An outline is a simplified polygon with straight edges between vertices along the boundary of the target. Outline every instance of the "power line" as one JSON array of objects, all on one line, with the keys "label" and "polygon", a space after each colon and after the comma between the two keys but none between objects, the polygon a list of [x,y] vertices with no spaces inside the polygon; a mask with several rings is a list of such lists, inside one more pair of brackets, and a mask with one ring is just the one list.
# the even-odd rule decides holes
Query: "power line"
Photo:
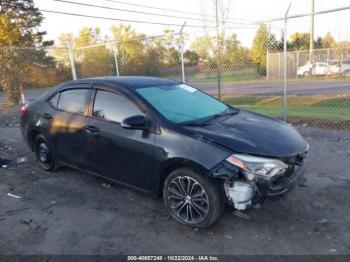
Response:
[{"label": "power line", "polygon": [[[343,7],[337,8],[325,10],[314,12],[314,15],[318,15],[331,13],[343,11],[348,10],[350,10],[350,6],[345,6]],[[310,15],[310,13],[300,13],[302,14],[291,15],[287,16],[286,19],[292,19],[305,17],[309,17]],[[266,23],[270,22],[283,21],[285,18],[286,17],[279,17],[281,18],[277,18],[264,21],[260,21],[259,23]],[[256,23],[248,23],[245,25],[256,25]]]},{"label": "power line", "polygon": [[[113,0],[101,0],[104,1],[114,3],[122,4],[127,5],[140,7],[152,9],[178,13],[185,14],[200,16],[204,15],[203,14],[185,11],[179,10],[170,9],[157,7],[153,6],[143,5],[132,3],[125,2],[121,1]],[[244,22],[254,22],[251,20],[230,18],[229,20],[233,22],[233,21]],[[215,16],[213,15],[207,15],[205,16],[215,18]]]},{"label": "power line", "polygon": [[[41,12],[52,13],[66,15],[73,16],[90,18],[106,20],[135,23],[152,24],[156,25],[173,26],[177,26],[181,27],[183,24],[168,23],[156,22],[141,20],[120,19],[116,18],[100,16],[87,15],[83,14],[74,13],[58,11],[52,10],[40,9]],[[227,28],[229,29],[240,29],[247,28],[251,25],[243,25],[245,26],[229,27]],[[197,28],[202,28],[202,26],[198,25],[186,25],[186,27]],[[216,27],[206,27],[212,29]]]},{"label": "power line", "polygon": [[[147,12],[134,10],[128,9],[116,8],[107,6],[88,4],[89,3],[76,2],[64,0],[53,0],[53,1],[65,3],[91,7],[104,9],[111,10],[126,12],[132,13],[136,13],[149,15],[165,17],[169,18],[173,18],[189,20],[199,21],[216,22],[213,20],[206,20],[199,18],[188,17],[171,15],[156,13]],[[226,23],[243,25],[246,23],[234,22],[227,22]]]},{"label": "power line", "polygon": [[[101,0],[103,1],[122,4],[133,6],[141,7],[146,8],[159,10],[171,12],[175,12],[177,13],[193,15],[202,16],[202,14],[198,13],[191,12],[179,10],[170,9],[157,7],[145,5],[143,5],[132,3],[125,2],[121,1],[111,0]],[[213,17],[215,16],[210,16]]]},{"label": "power line", "polygon": [[[136,20],[124,19],[120,19],[116,18],[99,16],[87,15],[83,14],[73,13],[58,11],[50,10],[40,9],[41,12],[51,13],[67,15],[74,16],[92,18],[105,20],[109,20],[123,22],[139,23],[148,24],[160,25],[169,26],[182,26],[182,24],[169,23],[155,22],[148,21],[142,20]],[[195,25],[187,25],[185,26],[190,27],[200,28],[203,26]]]}]

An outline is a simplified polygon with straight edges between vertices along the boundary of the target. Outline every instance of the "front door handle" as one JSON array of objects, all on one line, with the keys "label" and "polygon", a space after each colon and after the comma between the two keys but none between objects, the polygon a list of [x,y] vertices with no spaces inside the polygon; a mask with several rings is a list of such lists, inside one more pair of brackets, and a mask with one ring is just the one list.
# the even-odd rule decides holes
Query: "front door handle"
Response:
[{"label": "front door handle", "polygon": [[48,119],[52,119],[52,115],[47,113],[43,113],[42,112],[41,117]]},{"label": "front door handle", "polygon": [[99,128],[94,126],[86,126],[85,125],[84,130],[87,132],[85,133],[92,134],[94,135],[99,133]]}]

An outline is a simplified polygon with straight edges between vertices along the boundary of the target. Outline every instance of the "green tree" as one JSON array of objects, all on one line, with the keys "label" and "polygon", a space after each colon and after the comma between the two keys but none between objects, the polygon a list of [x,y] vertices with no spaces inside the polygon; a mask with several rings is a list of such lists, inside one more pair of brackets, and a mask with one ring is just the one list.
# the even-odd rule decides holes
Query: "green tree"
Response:
[{"label": "green tree", "polygon": [[230,69],[242,67],[242,65],[246,66],[251,64],[251,63],[249,55],[249,50],[246,48],[242,46],[235,33],[231,33],[233,34],[227,36],[223,41],[224,42],[222,54],[223,54],[223,62],[227,68],[232,68]]},{"label": "green tree", "polygon": [[145,46],[145,55],[143,56],[143,60],[142,67],[139,73],[137,74],[141,74],[151,76],[158,76],[161,74],[161,70],[163,66],[162,61],[162,53],[158,46],[155,44],[151,43]]},{"label": "green tree", "polygon": [[130,25],[126,25],[122,23],[116,26],[112,25],[111,31],[118,50],[118,59],[120,66],[120,71],[122,75],[133,74],[139,74],[142,70],[143,65],[144,45],[142,39],[145,38],[145,35],[136,33],[136,32]]},{"label": "green tree", "polygon": [[187,64],[192,65],[196,65],[198,63],[200,56],[194,51],[190,50],[186,50],[184,53],[184,60]]},{"label": "green tree", "polygon": [[289,37],[289,41],[288,45],[290,49],[295,50],[309,50],[310,44],[310,34],[308,33],[304,33],[296,32]]},{"label": "green tree", "polygon": [[58,44],[61,48],[54,49],[52,53],[52,54],[56,59],[57,62],[63,66],[67,67],[68,69],[71,65],[70,64],[70,61],[68,49],[68,45],[70,45],[72,47],[74,44],[74,38],[72,34],[73,33],[62,33],[58,38]]},{"label": "green tree", "polygon": [[11,24],[10,18],[6,15],[1,14],[3,15],[0,15],[0,46],[13,46],[20,45],[22,41],[21,40],[22,37],[20,29],[16,24],[12,23]]},{"label": "green tree", "polygon": [[[180,65],[181,61],[180,60],[180,56],[182,45],[181,37],[180,36],[176,36],[174,35],[174,31],[167,29],[163,30],[163,31],[165,35],[164,37],[160,39],[162,44],[164,48],[163,62],[168,66],[171,67],[178,65]],[[184,41],[186,41],[187,35],[184,35]]]},{"label": "green tree", "polygon": [[333,37],[329,31],[325,36],[321,38],[321,42],[322,48],[332,48],[336,47],[336,42],[334,38]]},{"label": "green tree", "polygon": [[265,75],[266,73],[266,59],[267,49],[269,44],[270,38],[271,40],[270,34],[266,26],[267,25],[261,24],[258,29],[254,38],[253,43],[251,50],[251,58],[252,62],[256,65],[258,71],[261,75]]},{"label": "green tree", "polygon": [[191,44],[191,50],[192,50],[197,53],[200,57],[201,58],[205,60],[211,58],[212,54],[213,56],[214,48],[214,38],[208,34],[206,34],[204,35],[196,38]]},{"label": "green tree", "polygon": [[22,49],[12,48],[12,46],[27,47],[38,47],[50,45],[53,42],[44,42],[43,39],[45,32],[37,30],[43,19],[42,14],[35,8],[33,0],[1,0],[0,5],[0,46],[1,44],[0,57],[0,84],[3,89],[9,104],[14,104],[18,103],[19,97],[19,88],[29,78],[29,74],[33,72],[33,68],[37,67],[54,66],[53,59],[47,57],[46,53],[41,50],[31,49],[26,50]]},{"label": "green tree", "polygon": [[[305,32],[296,32],[290,36],[288,43],[288,48],[292,50],[309,50],[310,46],[310,34]],[[314,46],[316,49],[319,48],[332,48],[336,46],[336,42],[330,32],[328,32],[325,36],[321,37],[320,36],[315,39],[317,40],[314,40]]]},{"label": "green tree", "polygon": [[145,53],[143,59],[143,69],[142,73],[146,75],[162,75],[162,73],[166,68],[166,64],[167,58],[165,58],[165,54],[167,54],[167,50],[164,44],[164,39],[160,38],[156,38],[154,39],[150,39],[146,41],[145,40],[144,46],[145,44]]},{"label": "green tree", "polygon": [[39,31],[38,28],[41,24],[44,18],[41,12],[34,5],[34,0],[1,0],[0,5],[0,15],[6,15],[9,20],[19,28],[21,32],[19,44],[23,46],[34,45],[32,44],[41,45],[52,45],[52,41],[43,41],[43,36],[47,33],[44,31]]},{"label": "green tree", "polygon": [[[79,77],[91,77],[98,76],[115,75],[115,68],[114,57],[110,45],[96,45],[104,42],[103,41],[99,27],[93,28],[83,27],[79,32],[78,37],[74,39],[73,50],[76,66],[77,73]],[[88,48],[81,48],[86,47]]]}]

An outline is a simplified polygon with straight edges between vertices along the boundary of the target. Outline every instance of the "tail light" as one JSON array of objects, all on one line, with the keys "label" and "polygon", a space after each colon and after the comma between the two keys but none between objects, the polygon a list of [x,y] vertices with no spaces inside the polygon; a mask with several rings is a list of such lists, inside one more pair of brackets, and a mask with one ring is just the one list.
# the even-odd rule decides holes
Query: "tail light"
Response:
[{"label": "tail light", "polygon": [[28,109],[26,105],[25,105],[20,108],[20,112],[23,116],[24,115],[28,113]]}]

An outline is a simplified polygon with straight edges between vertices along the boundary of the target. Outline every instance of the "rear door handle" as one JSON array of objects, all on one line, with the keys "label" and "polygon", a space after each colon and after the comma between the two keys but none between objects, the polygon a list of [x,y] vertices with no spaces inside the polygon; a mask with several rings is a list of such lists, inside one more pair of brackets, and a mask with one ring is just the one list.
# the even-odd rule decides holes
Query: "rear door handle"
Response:
[{"label": "rear door handle", "polygon": [[91,134],[98,134],[99,132],[99,128],[94,126],[85,126],[84,128],[86,132],[86,133]]},{"label": "rear door handle", "polygon": [[42,112],[41,117],[48,119],[52,119],[52,115],[47,113],[43,113]]}]

